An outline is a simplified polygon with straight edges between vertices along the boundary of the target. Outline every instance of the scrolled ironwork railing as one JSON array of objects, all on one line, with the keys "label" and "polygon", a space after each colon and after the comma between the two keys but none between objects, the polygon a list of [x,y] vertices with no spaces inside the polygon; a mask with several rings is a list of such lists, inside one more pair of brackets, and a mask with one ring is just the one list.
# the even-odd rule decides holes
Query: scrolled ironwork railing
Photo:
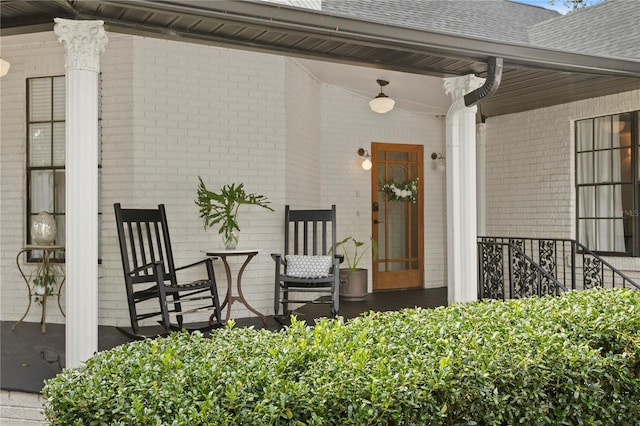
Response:
[{"label": "scrolled ironwork railing", "polygon": [[478,261],[479,267],[478,296],[482,299],[508,299],[547,295],[557,295],[569,289],[580,290],[595,288],[631,288],[640,289],[640,285],[621,271],[577,241],[569,239],[552,239],[501,237],[484,237],[478,237]]}]

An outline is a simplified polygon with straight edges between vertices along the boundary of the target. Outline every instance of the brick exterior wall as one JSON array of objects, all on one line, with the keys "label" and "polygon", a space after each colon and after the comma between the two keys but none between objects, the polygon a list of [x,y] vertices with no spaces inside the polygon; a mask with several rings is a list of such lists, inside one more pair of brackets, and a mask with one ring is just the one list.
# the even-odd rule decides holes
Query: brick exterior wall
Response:
[{"label": "brick exterior wall", "polygon": [[28,393],[2,390],[0,393],[0,424],[8,426],[38,426],[46,424],[42,409],[45,399],[39,394]]},{"label": "brick exterior wall", "polygon": [[[425,207],[426,286],[441,286],[445,284],[444,209],[443,174],[430,169],[429,152],[444,150],[443,118],[411,113],[397,109],[383,116],[368,110],[367,99],[321,83],[294,60],[280,56],[109,33],[110,42],[101,58],[102,100],[102,183],[100,203],[102,214],[101,237],[102,261],[99,267],[99,323],[106,325],[129,325],[112,205],[117,201],[126,207],[144,207],[164,203],[167,209],[176,264],[184,264],[202,257],[201,250],[223,247],[216,228],[204,231],[194,202],[199,174],[213,191],[226,183],[243,182],[247,190],[268,196],[276,212],[270,212],[250,205],[240,208],[241,246],[262,249],[242,276],[244,293],[250,304],[267,315],[273,312],[273,262],[268,254],[282,250],[282,220],[285,203],[309,208],[337,203],[340,234],[366,238],[371,232],[369,173],[362,170],[356,150],[375,141],[425,144]],[[12,64],[10,73],[2,79],[0,167],[0,244],[1,320],[18,320],[26,308],[26,289],[15,266],[15,253],[26,243],[25,158],[25,78],[64,74],[64,52],[53,34],[3,37],[3,54]],[[215,262],[221,297],[225,294],[226,281],[221,262]],[[52,304],[47,314],[47,322],[61,323],[65,320]],[[33,306],[25,321],[38,321],[40,313],[38,306]],[[232,318],[251,315],[235,303]],[[233,261],[234,275],[240,265]],[[370,267],[370,257],[363,266]]]},{"label": "brick exterior wall", "polygon": [[[640,109],[640,90],[520,113],[487,119],[486,180],[486,215],[487,235],[529,237],[576,238],[575,173],[575,145],[573,127],[576,120],[631,111]],[[613,258],[606,259],[637,280],[640,276],[640,258]]]}]

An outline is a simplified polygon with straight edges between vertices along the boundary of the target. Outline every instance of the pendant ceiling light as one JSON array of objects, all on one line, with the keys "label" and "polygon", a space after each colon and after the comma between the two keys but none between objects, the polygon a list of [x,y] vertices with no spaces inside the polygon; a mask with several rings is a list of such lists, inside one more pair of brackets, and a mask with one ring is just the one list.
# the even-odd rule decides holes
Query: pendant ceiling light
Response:
[{"label": "pendant ceiling light", "polygon": [[383,87],[387,85],[389,81],[377,79],[377,82],[380,86],[380,93],[373,99],[369,103],[371,110],[377,113],[385,113],[390,111],[394,108],[395,101],[383,93]]}]

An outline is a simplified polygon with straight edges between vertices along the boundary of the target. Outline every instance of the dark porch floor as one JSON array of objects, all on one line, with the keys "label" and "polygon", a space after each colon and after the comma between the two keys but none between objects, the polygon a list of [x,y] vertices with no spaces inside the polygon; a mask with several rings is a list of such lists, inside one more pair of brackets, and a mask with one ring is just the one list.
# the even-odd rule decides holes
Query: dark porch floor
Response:
[{"label": "dark porch floor", "polygon": [[[37,393],[41,391],[44,380],[54,377],[65,366],[64,347],[65,333],[63,324],[47,324],[47,333],[41,333],[39,323],[22,323],[14,331],[10,330],[14,322],[3,321],[0,328],[1,358],[0,389]],[[423,289],[383,292],[368,294],[364,301],[341,302],[340,313],[345,319],[352,318],[369,311],[388,311],[417,306],[427,308],[447,305],[447,288],[443,287],[434,289]],[[100,326],[98,347],[101,352],[130,341],[113,326]],[[327,315],[327,305],[314,305],[308,304],[294,311],[298,318],[312,323],[315,318],[319,318]],[[262,328],[262,322],[257,318],[236,319],[236,326]],[[266,328],[276,330],[282,326],[270,317]]]}]

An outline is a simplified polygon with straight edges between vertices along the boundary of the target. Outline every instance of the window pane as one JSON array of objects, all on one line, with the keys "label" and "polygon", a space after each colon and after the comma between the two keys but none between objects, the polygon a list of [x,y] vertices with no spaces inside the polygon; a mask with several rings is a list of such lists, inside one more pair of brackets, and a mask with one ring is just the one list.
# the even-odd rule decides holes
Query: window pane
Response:
[{"label": "window pane", "polygon": [[36,79],[31,79],[29,86],[29,109],[30,113],[29,117],[29,121],[47,121],[51,120],[51,78],[38,78]]},{"label": "window pane", "polygon": [[53,166],[65,166],[65,123],[63,122],[61,123],[53,123]]},{"label": "window pane", "polygon": [[591,249],[595,249],[595,220],[591,219],[584,219],[579,221],[579,242]]},{"label": "window pane", "polygon": [[591,217],[595,217],[595,187],[589,186],[591,187],[581,187],[578,189],[579,195],[579,202],[578,215],[580,218]]},{"label": "window pane", "polygon": [[30,166],[35,167],[42,167],[51,166],[51,128],[49,123],[44,124],[35,124],[31,125],[29,134],[30,140],[29,139],[30,153]]},{"label": "window pane", "polygon": [[593,152],[587,152],[578,154],[577,159],[577,184],[593,183]]},{"label": "window pane", "polygon": [[622,216],[623,209],[622,204],[621,188],[620,185],[607,185],[605,186],[600,186],[596,188],[596,216],[602,218],[617,217]]},{"label": "window pane", "polygon": [[408,159],[408,153],[404,152],[394,152],[390,151],[392,152],[388,152],[388,158],[389,160],[402,161],[407,161]]},{"label": "window pane", "polygon": [[55,171],[54,178],[54,184],[55,212],[60,213],[64,213],[66,200],[65,193],[65,175],[64,171]]},{"label": "window pane", "polygon": [[56,219],[57,231],[56,237],[55,244],[64,246],[66,242],[65,237],[66,234],[65,229],[65,215],[58,215],[54,218]]},{"label": "window pane", "polygon": [[389,271],[404,271],[409,269],[409,262],[405,261],[398,261],[394,262],[389,262],[388,272]]},{"label": "window pane", "polygon": [[31,171],[31,192],[30,197],[31,213],[36,214],[42,211],[54,212],[54,186],[53,171]]},{"label": "window pane", "polygon": [[631,147],[626,147],[628,148],[623,148],[619,150],[620,159],[621,167],[620,180],[624,182],[631,182],[632,180],[631,171],[632,173],[631,162]]},{"label": "window pane", "polygon": [[595,249],[600,251],[621,252],[625,252],[624,233],[624,227],[623,220],[612,220],[600,219],[596,221],[596,244]]},{"label": "window pane", "polygon": [[612,160],[612,156],[611,151],[600,151],[594,153],[595,157],[595,168],[594,172],[595,176],[595,183],[606,182],[611,182],[613,173]]},{"label": "window pane", "polygon": [[625,250],[628,254],[633,252],[633,221],[637,219],[637,217],[628,217],[623,220],[624,226],[623,224],[624,230],[624,240]]},{"label": "window pane", "polygon": [[623,214],[617,216],[632,217],[636,217],[639,215],[635,209],[633,202],[634,203],[633,193],[635,185],[629,183],[621,185],[622,205]]},{"label": "window pane", "polygon": [[389,164],[388,174],[388,178],[392,180],[395,183],[399,185],[403,184],[409,179],[407,167],[404,165],[393,164]]},{"label": "window pane", "polygon": [[594,149],[605,149],[611,147],[612,132],[611,121],[611,117],[602,117],[594,119],[595,124],[594,129],[595,133],[594,138]]},{"label": "window pane", "polygon": [[591,120],[583,120],[576,123],[576,132],[577,148],[578,152],[593,149],[593,131],[592,133],[593,121]]},{"label": "window pane", "polygon": [[65,89],[65,80],[63,76],[58,77],[54,77],[53,82],[53,120],[60,121],[65,120],[66,111],[65,110],[66,106]]},{"label": "window pane", "polygon": [[631,146],[631,114],[621,114],[614,117],[614,129],[617,129],[618,143],[620,147],[627,147]]}]

